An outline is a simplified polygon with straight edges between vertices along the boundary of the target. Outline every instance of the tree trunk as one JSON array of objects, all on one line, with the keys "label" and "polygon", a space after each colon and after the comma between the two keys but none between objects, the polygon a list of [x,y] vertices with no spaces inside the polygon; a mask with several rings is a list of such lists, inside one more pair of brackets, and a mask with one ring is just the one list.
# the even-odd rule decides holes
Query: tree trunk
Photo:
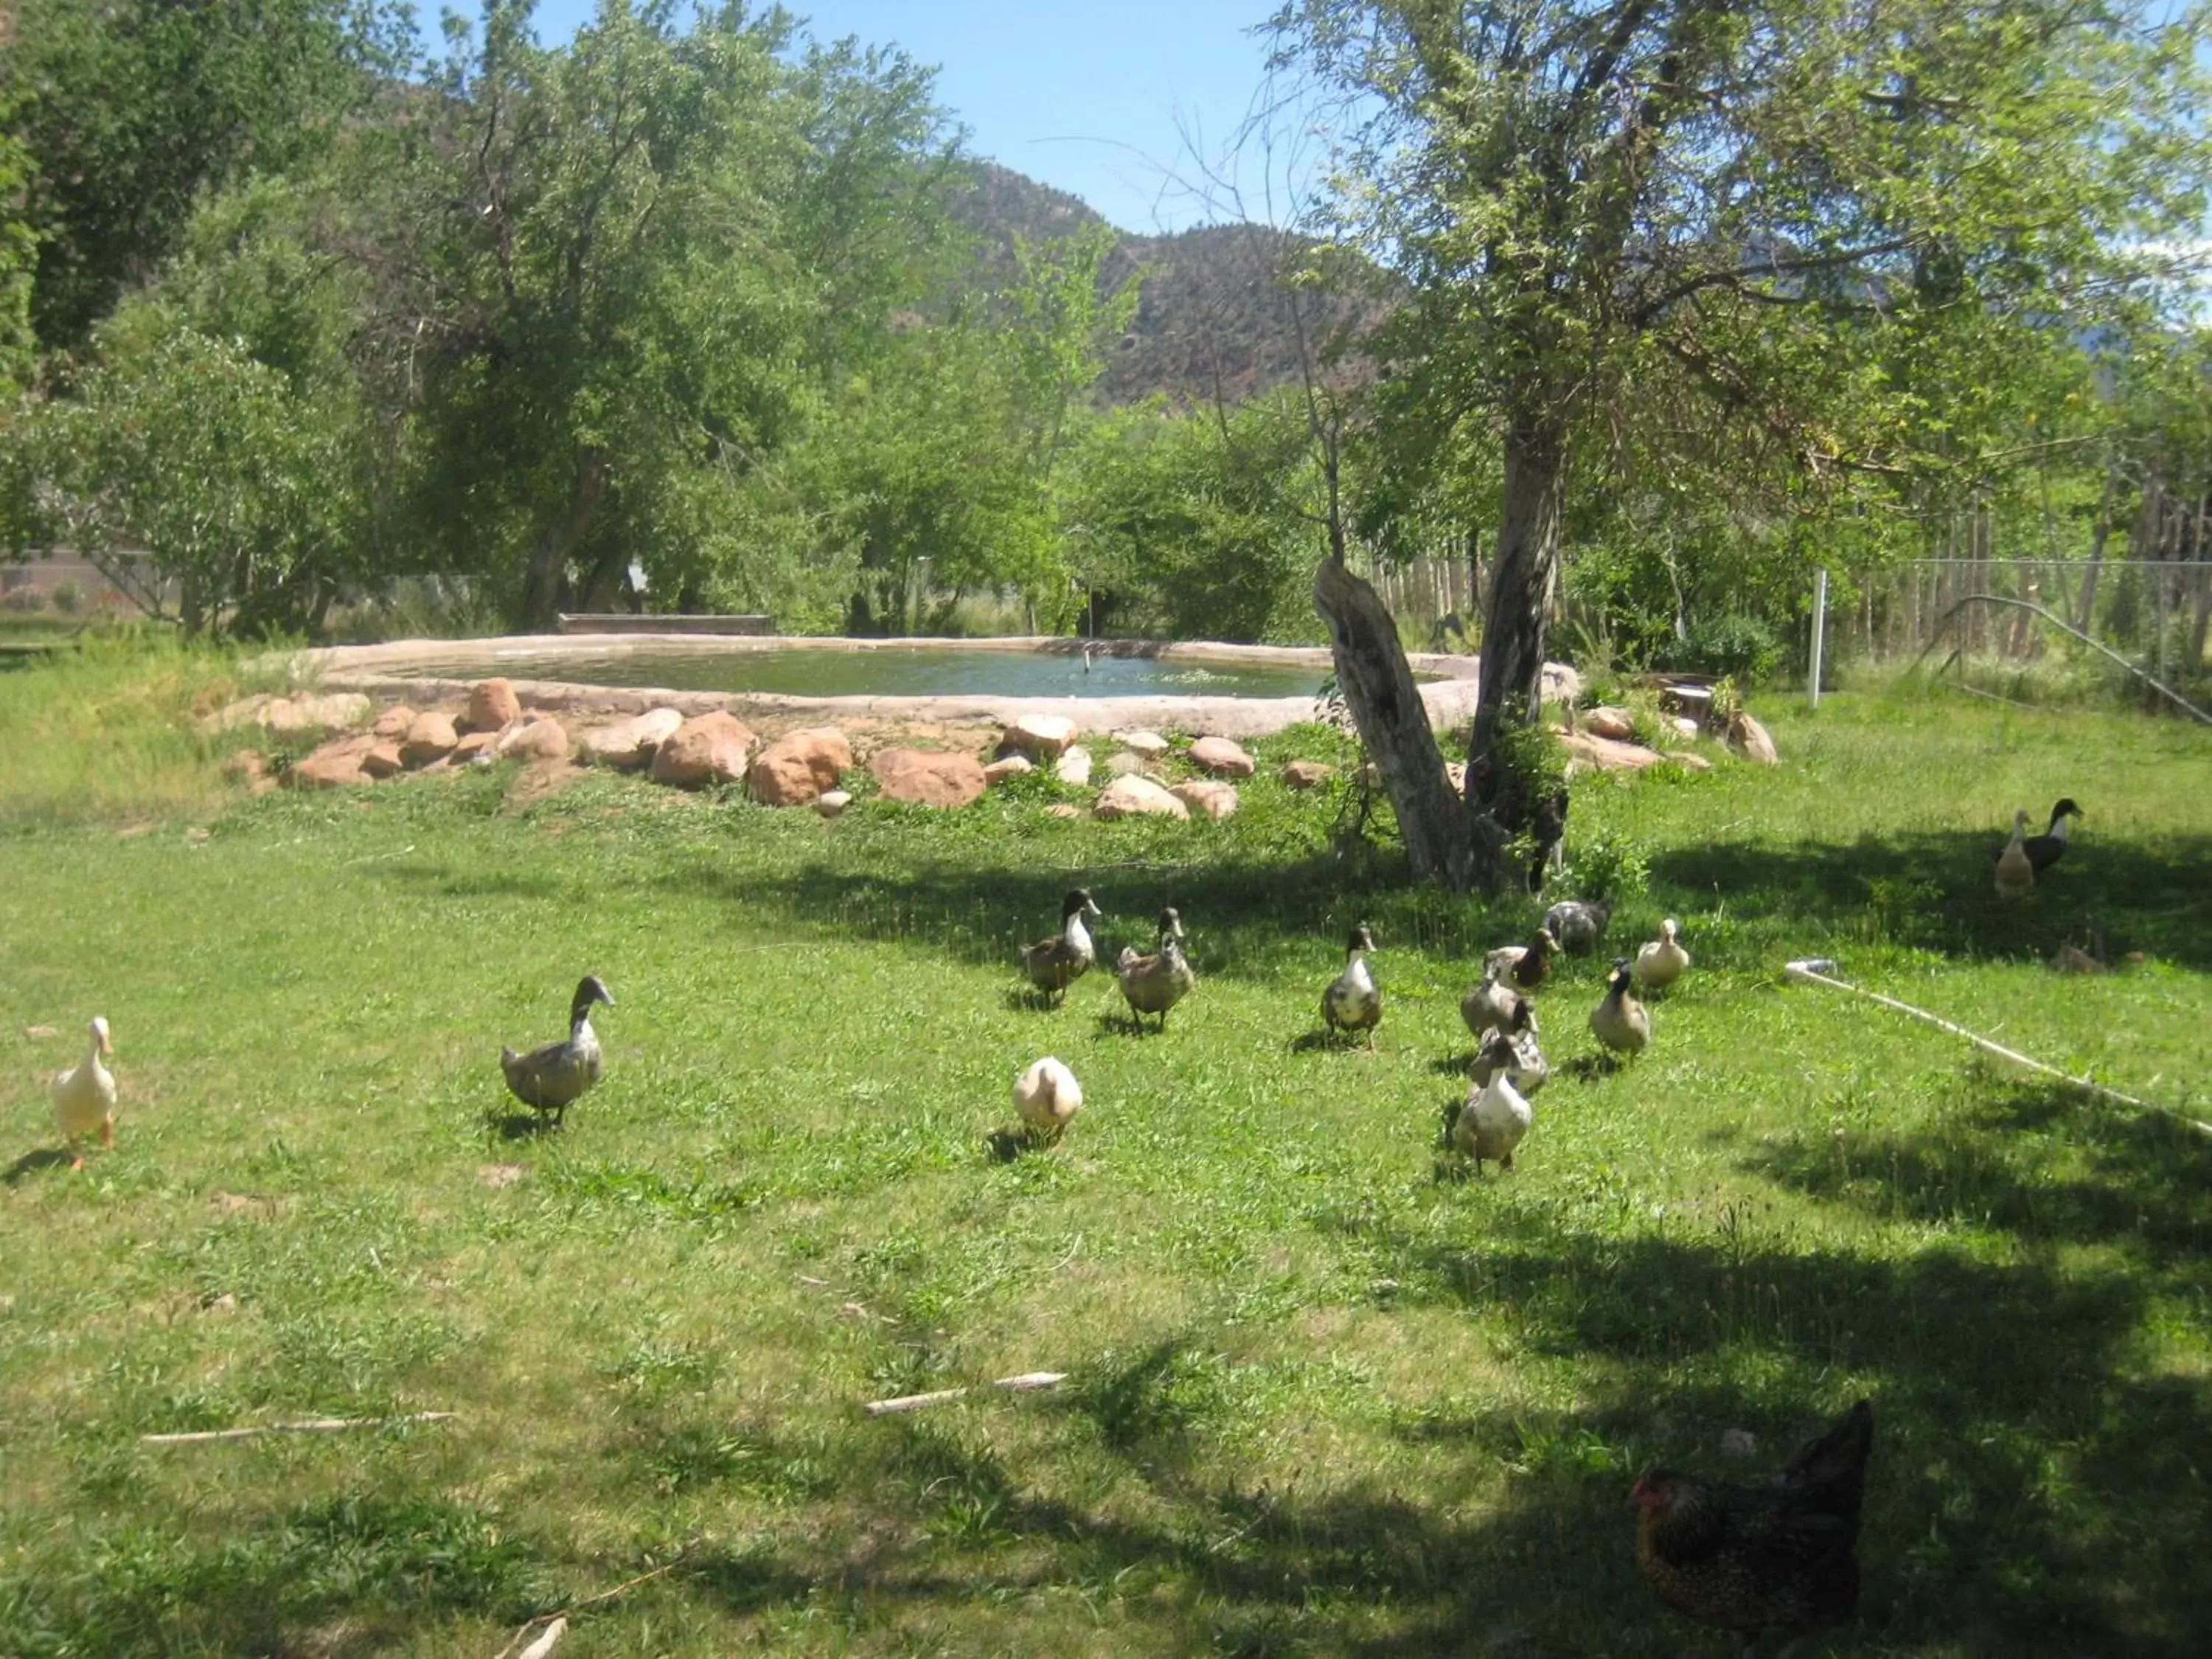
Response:
[{"label": "tree trunk", "polygon": [[[1492,556],[1492,585],[1480,647],[1479,702],[1469,752],[1466,799],[1473,812],[1473,879],[1493,891],[1538,885],[1564,831],[1567,804],[1564,790],[1540,796],[1495,756],[1500,728],[1509,722],[1533,726],[1540,717],[1548,607],[1557,577],[1565,453],[1565,433],[1557,423],[1539,419],[1517,422],[1505,445],[1502,521]],[[1524,869],[1510,856],[1510,843],[1525,834],[1534,841],[1533,855]]]},{"label": "tree trunk", "polygon": [[1456,890],[1467,889],[1470,870],[1467,808],[1449,786],[1443,759],[1390,614],[1371,585],[1351,572],[1340,556],[1324,557],[1314,580],[1316,607],[1328,627],[1337,678],[1364,744],[1378,766],[1398,819],[1415,878],[1441,879]]},{"label": "tree trunk", "polygon": [[593,446],[583,446],[577,450],[571,499],[565,521],[547,527],[532,552],[526,574],[520,619],[525,626],[550,632],[556,623],[568,560],[588,532],[608,482],[605,452]]}]

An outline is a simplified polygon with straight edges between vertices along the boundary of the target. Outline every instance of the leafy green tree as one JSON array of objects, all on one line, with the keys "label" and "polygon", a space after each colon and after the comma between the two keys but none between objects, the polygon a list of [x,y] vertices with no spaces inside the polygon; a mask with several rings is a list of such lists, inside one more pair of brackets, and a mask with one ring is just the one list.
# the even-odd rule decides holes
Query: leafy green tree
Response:
[{"label": "leafy green tree", "polygon": [[[1698,409],[1700,441],[1720,430],[1821,485],[1902,464],[1896,447],[1912,434],[1879,349],[1916,318],[1967,307],[1985,318],[2063,318],[2079,328],[2128,291],[2125,246],[2202,217],[2202,13],[2136,3],[2083,8],[2067,0],[1914,1],[1875,8],[1850,0],[1291,0],[1273,20],[1279,54],[1345,94],[1367,122],[1350,156],[1346,215],[1407,282],[1410,297],[1377,345],[1435,422],[1486,428],[1502,457],[1502,501],[1482,646],[1481,696],[1463,801],[1431,777],[1393,779],[1392,793],[1415,869],[1459,886],[1509,887],[1535,878],[1565,807],[1509,763],[1503,727],[1534,720],[1570,480],[1606,430],[1638,421],[1653,387],[1671,384],[1665,407]],[[1396,639],[1332,618],[1340,652],[1391,665]],[[1395,701],[1354,709],[1364,731],[1421,718]]]},{"label": "leafy green tree", "polygon": [[0,118],[0,398],[19,386],[27,380],[34,353],[30,306],[38,240],[26,210],[32,167],[28,152],[5,132],[3,118]]},{"label": "leafy green tree", "polygon": [[9,105],[7,129],[27,150],[36,167],[25,206],[40,237],[33,311],[39,339],[46,349],[78,347],[125,289],[151,278],[178,245],[199,193],[252,171],[279,172],[319,151],[367,94],[372,74],[399,68],[407,54],[404,16],[398,7],[351,0],[22,0],[14,9],[15,36],[0,73],[0,100]]}]

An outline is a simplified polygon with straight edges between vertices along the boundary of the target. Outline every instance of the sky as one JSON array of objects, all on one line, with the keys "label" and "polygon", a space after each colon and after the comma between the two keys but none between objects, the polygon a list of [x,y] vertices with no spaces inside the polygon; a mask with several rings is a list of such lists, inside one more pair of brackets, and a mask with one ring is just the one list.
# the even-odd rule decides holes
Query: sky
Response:
[{"label": "sky", "polygon": [[[1208,160],[1218,159],[1248,112],[1264,78],[1265,42],[1245,32],[1273,9],[1273,0],[786,0],[823,41],[855,35],[865,44],[897,44],[920,64],[938,65],[937,97],[969,131],[967,150],[1077,196],[1122,229],[1149,234],[1230,216],[1269,216],[1260,200],[1248,198],[1244,215],[1205,204],[1188,181],[1197,179],[1186,136]],[[594,11],[593,0],[539,0],[534,27],[542,44],[566,40]],[[1256,199],[1261,182],[1248,162],[1243,179],[1249,196]]]}]

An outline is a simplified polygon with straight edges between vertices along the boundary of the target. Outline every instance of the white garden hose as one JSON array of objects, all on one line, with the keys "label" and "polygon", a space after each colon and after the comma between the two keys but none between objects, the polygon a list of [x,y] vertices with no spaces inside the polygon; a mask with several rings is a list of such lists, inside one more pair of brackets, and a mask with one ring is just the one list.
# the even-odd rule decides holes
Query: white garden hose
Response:
[{"label": "white garden hose", "polygon": [[1790,982],[1819,985],[1846,992],[1872,1001],[1962,1038],[1980,1049],[2024,1067],[2056,1079],[2083,1091],[2140,1109],[2164,1113],[2210,1137],[2212,1126],[2170,1109],[2140,1100],[2083,1078],[2076,1077],[1984,1037],[1942,1018],[1890,997],[1853,985],[1836,976],[1837,964],[1832,958],[1816,957],[1793,960],[1785,964],[1784,977]]}]

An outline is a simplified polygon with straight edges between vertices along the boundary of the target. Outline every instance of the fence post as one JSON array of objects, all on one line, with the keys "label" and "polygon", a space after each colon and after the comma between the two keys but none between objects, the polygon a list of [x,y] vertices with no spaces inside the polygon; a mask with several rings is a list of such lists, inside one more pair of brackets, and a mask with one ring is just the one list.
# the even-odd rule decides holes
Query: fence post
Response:
[{"label": "fence post", "polygon": [[1824,639],[1826,619],[1828,574],[1825,568],[1820,568],[1815,573],[1808,684],[1808,707],[1816,710],[1820,704]]}]

